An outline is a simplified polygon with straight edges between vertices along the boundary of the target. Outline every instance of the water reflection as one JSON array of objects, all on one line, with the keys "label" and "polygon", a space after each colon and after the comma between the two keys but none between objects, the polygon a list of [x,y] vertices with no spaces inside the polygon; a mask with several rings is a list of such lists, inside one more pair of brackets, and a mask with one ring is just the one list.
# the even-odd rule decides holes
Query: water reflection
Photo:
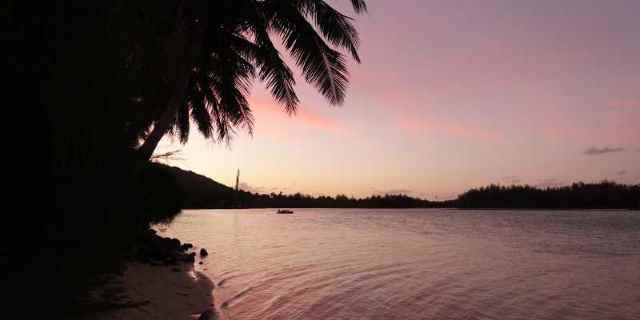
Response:
[{"label": "water reflection", "polygon": [[272,210],[222,210],[186,211],[165,233],[208,248],[211,256],[201,268],[219,284],[215,291],[216,303],[227,319],[601,319],[605,318],[637,319],[640,313],[640,213],[623,211],[555,212],[532,211],[364,210],[298,209],[295,215],[275,215]]}]

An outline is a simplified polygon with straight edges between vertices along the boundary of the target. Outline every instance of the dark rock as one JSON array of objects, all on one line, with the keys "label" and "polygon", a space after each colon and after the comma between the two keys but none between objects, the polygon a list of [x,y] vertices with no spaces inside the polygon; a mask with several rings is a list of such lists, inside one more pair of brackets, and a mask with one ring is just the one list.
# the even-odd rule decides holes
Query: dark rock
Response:
[{"label": "dark rock", "polygon": [[180,272],[181,270],[181,269],[177,267],[173,267],[171,270],[174,272]]},{"label": "dark rock", "polygon": [[204,263],[201,261],[198,263],[201,265]]},{"label": "dark rock", "polygon": [[181,244],[179,240],[174,238],[170,238],[167,242],[167,246],[172,249],[179,249],[181,246]]},{"label": "dark rock", "polygon": [[208,253],[206,249],[205,248],[201,248],[200,251],[200,255],[201,257],[205,257],[208,256]]},{"label": "dark rock", "polygon": [[140,241],[136,245],[133,259],[154,265],[174,266],[180,263],[194,263],[196,254],[195,252],[188,252],[188,250],[194,248],[192,244],[186,243],[182,244],[178,239],[172,238],[165,238],[157,235],[155,231],[150,229],[145,231],[144,231],[140,237]]},{"label": "dark rock", "polygon": [[195,253],[191,252],[193,253],[185,254],[183,254],[180,259],[181,261],[186,262],[194,263],[195,261]]},{"label": "dark rock", "polygon": [[172,256],[167,256],[164,261],[165,265],[172,265],[177,263],[178,259],[176,257]]},{"label": "dark rock", "polygon": [[148,229],[141,233],[141,238],[147,240],[152,239],[152,238],[157,236],[156,233],[156,231],[152,229]]},{"label": "dark rock", "polygon": [[218,319],[215,309],[209,309],[200,314],[198,320],[213,320]]}]

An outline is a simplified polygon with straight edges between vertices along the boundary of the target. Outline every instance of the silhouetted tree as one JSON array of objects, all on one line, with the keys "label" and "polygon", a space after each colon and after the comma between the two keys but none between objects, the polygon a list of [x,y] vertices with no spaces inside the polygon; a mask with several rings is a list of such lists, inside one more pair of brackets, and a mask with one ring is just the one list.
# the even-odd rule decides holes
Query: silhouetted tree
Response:
[{"label": "silhouetted tree", "polygon": [[[162,137],[168,133],[177,134],[182,142],[187,142],[191,119],[195,122],[200,132],[207,138],[227,139],[236,126],[244,126],[251,131],[253,121],[250,107],[246,98],[252,80],[257,77],[265,82],[275,99],[282,104],[288,113],[294,112],[299,101],[294,89],[295,81],[290,68],[286,65],[271,39],[272,34],[282,37],[284,47],[289,51],[302,71],[306,81],[312,84],[333,104],[339,104],[343,102],[348,79],[344,55],[330,45],[347,50],[355,61],[360,62],[357,50],[359,41],[357,32],[348,16],[341,13],[322,0],[299,0],[295,1],[271,0],[260,1],[250,0],[223,0],[215,2],[190,0],[180,2],[176,10],[176,29],[167,39],[169,46],[169,57],[175,60],[170,96],[166,105],[139,133],[144,142],[138,149],[144,159],[149,159]],[[355,13],[366,12],[366,5],[364,0],[350,0]]]},{"label": "silhouetted tree", "polygon": [[[67,297],[84,296],[89,272],[100,271],[131,249],[134,239],[152,223],[171,219],[182,208],[182,196],[174,176],[164,167],[148,161],[160,138],[167,133],[176,134],[185,142],[191,120],[205,136],[225,140],[237,125],[251,127],[251,113],[246,98],[250,82],[256,78],[262,80],[288,112],[293,112],[298,104],[292,73],[269,36],[279,36],[302,70],[306,80],[315,85],[334,105],[343,101],[347,78],[344,56],[334,48],[348,50],[357,61],[358,38],[350,19],[320,0],[195,0],[161,1],[154,0],[66,1],[32,2],[10,0],[2,9],[6,58],[4,74],[10,78],[5,104],[23,113],[18,118],[22,127],[8,132],[18,134],[16,151],[24,168],[15,172],[19,178],[11,187],[29,207],[27,213],[17,212],[5,215],[7,228],[0,241],[0,268],[3,283],[13,295],[28,296],[37,291],[49,297],[65,297],[65,306],[76,307]],[[357,13],[367,10],[363,0],[351,0]],[[39,265],[44,261],[49,262],[46,268]],[[18,246],[15,239],[23,239]]]}]

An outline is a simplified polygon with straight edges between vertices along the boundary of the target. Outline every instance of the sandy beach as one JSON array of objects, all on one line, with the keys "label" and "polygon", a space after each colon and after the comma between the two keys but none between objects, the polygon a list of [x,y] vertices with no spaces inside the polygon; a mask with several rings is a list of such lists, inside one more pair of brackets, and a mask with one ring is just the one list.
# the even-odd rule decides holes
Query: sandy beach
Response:
[{"label": "sandy beach", "polygon": [[125,319],[129,320],[144,319],[197,319],[203,312],[214,307],[213,296],[214,283],[202,273],[194,269],[194,265],[189,263],[180,264],[176,266],[157,266],[135,262],[127,264],[126,270],[122,276],[115,276],[93,294],[99,296],[115,290],[122,296],[127,298],[120,302],[131,304],[131,306],[120,308],[116,308],[85,316],[81,319],[97,319],[106,320]]}]

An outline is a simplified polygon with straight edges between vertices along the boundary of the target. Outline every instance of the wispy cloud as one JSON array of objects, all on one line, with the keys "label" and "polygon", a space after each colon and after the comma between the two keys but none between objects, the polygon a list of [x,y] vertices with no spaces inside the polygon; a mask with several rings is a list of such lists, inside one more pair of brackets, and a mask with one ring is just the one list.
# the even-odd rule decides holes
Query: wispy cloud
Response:
[{"label": "wispy cloud", "polygon": [[265,188],[252,186],[245,182],[240,182],[238,186],[238,187],[240,190],[249,192],[254,193],[264,193],[264,189]]},{"label": "wispy cloud", "polygon": [[619,147],[604,147],[600,148],[596,147],[591,147],[583,152],[586,155],[599,155],[611,153],[616,153],[625,151],[625,148]]},{"label": "wispy cloud", "polygon": [[296,115],[296,120],[300,121],[306,125],[312,127],[326,131],[337,133],[347,133],[348,129],[344,126],[337,122],[336,120],[306,111],[299,111]]},{"label": "wispy cloud", "polygon": [[620,170],[615,173],[619,176],[622,176],[627,174],[627,171],[625,170]]},{"label": "wispy cloud", "polygon": [[617,100],[609,102],[609,107],[619,109],[640,109],[640,99],[620,99],[622,100]]},{"label": "wispy cloud", "polygon": [[338,135],[347,135],[352,133],[349,127],[333,118],[315,112],[310,108],[306,106],[299,106],[295,114],[288,115],[281,107],[274,103],[269,101],[264,101],[254,98],[251,101],[258,120],[259,129],[267,128],[270,131],[277,131],[288,132],[292,125],[293,126],[304,128],[309,128]]},{"label": "wispy cloud", "polygon": [[397,126],[401,129],[411,134],[441,134],[447,136],[459,137],[472,139],[489,140],[493,141],[502,139],[503,138],[499,132],[488,128],[484,128],[475,124],[456,122],[450,120],[419,117],[410,117],[402,115],[397,120]]}]

